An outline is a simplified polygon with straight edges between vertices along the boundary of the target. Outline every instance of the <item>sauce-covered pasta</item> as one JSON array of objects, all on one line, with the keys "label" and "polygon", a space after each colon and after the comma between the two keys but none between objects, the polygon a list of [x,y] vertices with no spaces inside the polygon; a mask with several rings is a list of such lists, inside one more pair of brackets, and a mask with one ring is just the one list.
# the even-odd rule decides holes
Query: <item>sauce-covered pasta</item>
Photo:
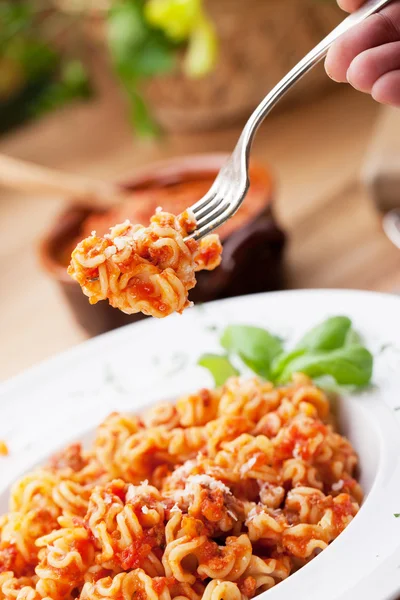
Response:
[{"label": "sauce-covered pasta", "polygon": [[113,413],[101,424],[91,448],[84,450],[76,443],[54,457],[49,465],[24,475],[12,488],[9,513],[0,518],[0,600],[101,600],[247,600],[278,584],[328,546],[346,527],[358,511],[363,492],[353,475],[358,461],[351,444],[333,429],[327,397],[304,376],[296,376],[291,385],[277,388],[258,379],[231,378],[220,390],[204,390],[171,403],[163,403],[138,416]]},{"label": "sauce-covered pasta", "polygon": [[80,285],[92,304],[108,299],[111,305],[128,314],[140,312],[160,318],[164,317],[174,312],[181,312],[190,305],[187,294],[196,284],[195,272],[203,270],[212,270],[220,264],[222,249],[218,236],[214,234],[205,237],[198,242],[193,239],[185,239],[196,227],[196,221],[188,211],[178,217],[166,212],[159,211],[151,219],[150,226],[132,225],[129,220],[111,228],[110,233],[100,237],[95,232],[78,244],[73,252],[68,272]]}]

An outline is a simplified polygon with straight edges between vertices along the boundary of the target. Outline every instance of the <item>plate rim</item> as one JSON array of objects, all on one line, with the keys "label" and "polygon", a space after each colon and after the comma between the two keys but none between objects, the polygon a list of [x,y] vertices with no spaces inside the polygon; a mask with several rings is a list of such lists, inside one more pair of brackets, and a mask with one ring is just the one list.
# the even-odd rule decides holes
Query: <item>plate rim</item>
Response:
[{"label": "plate rim", "polygon": [[[62,351],[41,360],[18,373],[0,382],[0,396],[21,381],[27,380],[31,377],[38,376],[40,372],[48,366],[50,366],[69,358],[76,354],[105,341],[110,340],[121,335],[134,327],[139,328],[148,327],[148,324],[158,320],[151,317],[147,319],[125,325],[82,341]],[[223,304],[232,304],[243,299],[249,300],[263,296],[270,297],[305,295],[313,295],[326,294],[335,295],[369,297],[386,302],[396,302],[400,304],[400,297],[386,292],[380,292],[365,290],[353,290],[349,288],[312,288],[308,289],[293,289],[264,292],[211,301],[203,304],[209,308]],[[192,314],[189,312],[194,310],[202,304],[198,304],[187,310],[181,315],[176,314],[168,316],[168,319],[175,319],[185,318],[185,314]]]}]

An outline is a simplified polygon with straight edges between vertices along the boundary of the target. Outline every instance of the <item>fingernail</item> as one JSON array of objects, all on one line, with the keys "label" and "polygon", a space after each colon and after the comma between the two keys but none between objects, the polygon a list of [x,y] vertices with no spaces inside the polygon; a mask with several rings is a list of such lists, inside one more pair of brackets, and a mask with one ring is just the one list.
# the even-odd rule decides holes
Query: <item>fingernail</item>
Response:
[{"label": "fingernail", "polygon": [[327,64],[327,60],[326,58],[324,65],[325,70],[329,78],[334,81],[338,83],[338,82],[333,76],[329,69],[328,65]]}]

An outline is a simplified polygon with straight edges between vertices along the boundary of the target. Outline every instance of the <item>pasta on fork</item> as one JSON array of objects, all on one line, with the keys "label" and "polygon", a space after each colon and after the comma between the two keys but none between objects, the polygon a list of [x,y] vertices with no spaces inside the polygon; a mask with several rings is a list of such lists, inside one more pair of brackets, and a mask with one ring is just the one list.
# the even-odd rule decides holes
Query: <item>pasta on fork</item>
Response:
[{"label": "pasta on fork", "polygon": [[84,294],[88,296],[91,304],[107,299],[111,305],[127,314],[142,313],[160,318],[165,317],[174,312],[180,313],[191,304],[188,299],[188,293],[196,284],[195,273],[202,270],[213,270],[221,263],[222,246],[216,233],[205,237],[199,243],[193,239],[184,239],[196,229],[196,222],[192,214],[186,211],[177,217],[169,213],[160,210],[151,219],[150,226],[134,225],[127,221],[114,227],[103,237],[97,236],[95,232],[78,244],[73,252],[68,270],[69,275],[79,283]]}]

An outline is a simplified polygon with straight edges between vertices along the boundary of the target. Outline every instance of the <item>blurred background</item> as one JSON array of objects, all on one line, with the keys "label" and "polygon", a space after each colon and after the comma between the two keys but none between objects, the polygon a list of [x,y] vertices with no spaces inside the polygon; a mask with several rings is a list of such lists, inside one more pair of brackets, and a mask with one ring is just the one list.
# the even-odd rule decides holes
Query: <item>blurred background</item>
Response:
[{"label": "blurred background", "polygon": [[[228,152],[232,151],[246,118],[276,82],[344,17],[332,0],[0,0],[0,320],[1,344],[0,379],[4,379],[76,343],[134,320],[101,303],[92,308],[66,272],[70,253],[77,240],[94,229],[101,233],[127,217],[136,222],[146,222],[157,205],[176,213],[206,192]],[[225,257],[221,268],[214,273],[202,273],[192,299],[199,302],[262,291],[296,288],[355,288],[398,293],[400,289],[400,254],[381,226],[385,213],[400,206],[400,171],[399,112],[375,104],[369,97],[329,81],[321,65],[300,82],[262,126],[254,144],[250,193],[235,220],[221,230]],[[115,205],[112,201],[113,190],[125,190],[127,199]]]}]

